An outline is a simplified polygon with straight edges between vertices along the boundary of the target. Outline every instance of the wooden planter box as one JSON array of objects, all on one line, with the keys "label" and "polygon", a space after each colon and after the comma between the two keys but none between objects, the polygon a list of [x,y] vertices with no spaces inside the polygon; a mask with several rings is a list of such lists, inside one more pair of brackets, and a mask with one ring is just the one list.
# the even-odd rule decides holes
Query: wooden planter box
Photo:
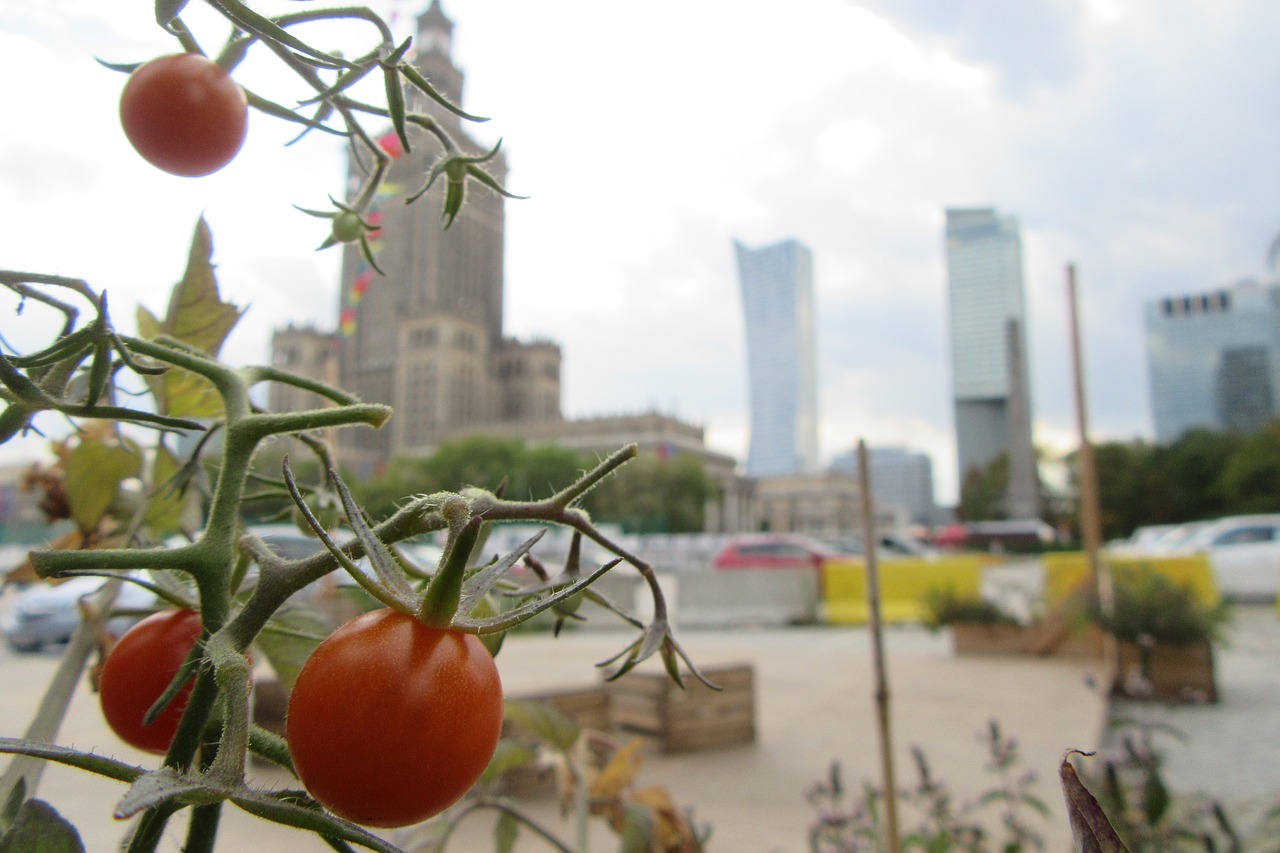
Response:
[{"label": "wooden planter box", "polygon": [[1158,644],[1145,650],[1148,655],[1148,672],[1143,672],[1143,649],[1131,642],[1117,642],[1117,669],[1112,688],[1113,694],[1136,699],[1148,699],[1173,702],[1216,702],[1218,697],[1214,669],[1212,646],[1207,640],[1185,646]]},{"label": "wooden planter box", "polygon": [[[574,722],[582,730],[608,731],[611,725],[610,706],[610,692],[602,686],[543,692],[511,696],[509,700],[546,703]],[[503,790],[507,795],[526,798],[534,798],[551,794],[555,789],[555,774],[551,767],[531,764],[508,770],[502,777]]]},{"label": "wooden planter box", "polygon": [[950,625],[953,651],[957,656],[982,655],[1032,655],[1087,660],[1100,660],[1104,654],[1103,633],[1093,625],[1081,631],[1071,631],[1057,625],[1029,625],[954,623]]},{"label": "wooden planter box", "polygon": [[954,623],[950,624],[953,651],[957,656],[985,655],[1019,655],[1028,653],[1032,635],[1029,629],[1021,625],[999,624]]},{"label": "wooden planter box", "polygon": [[711,690],[693,677],[686,676],[683,690],[664,672],[650,673],[632,672],[611,683],[611,713],[614,727],[621,733],[643,736],[663,752],[679,752],[754,742],[756,736],[753,668],[748,664],[704,670],[707,679],[721,687],[720,691]]}]

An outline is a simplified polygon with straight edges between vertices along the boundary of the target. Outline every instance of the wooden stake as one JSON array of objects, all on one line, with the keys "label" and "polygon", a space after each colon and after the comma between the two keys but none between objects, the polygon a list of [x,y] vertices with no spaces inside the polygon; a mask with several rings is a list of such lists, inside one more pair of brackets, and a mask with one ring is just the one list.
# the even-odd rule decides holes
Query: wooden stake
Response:
[{"label": "wooden stake", "polygon": [[[1075,264],[1066,266],[1066,278],[1070,329],[1074,395],[1079,446],[1076,457],[1076,465],[1079,488],[1081,532],[1089,574],[1089,582],[1098,597],[1100,607],[1106,612],[1110,612],[1112,601],[1111,579],[1100,560],[1101,537],[1100,516],[1100,503],[1093,447],[1088,438],[1088,424],[1082,362],[1082,351],[1078,310]],[[1116,653],[1114,642],[1107,642],[1105,651],[1109,665],[1115,665]]]},{"label": "wooden stake", "polygon": [[858,448],[859,485],[862,501],[862,524],[867,591],[875,683],[875,697],[881,757],[882,781],[885,794],[885,814],[888,837],[886,841],[888,853],[900,853],[901,849],[897,811],[897,798],[891,730],[890,694],[884,657],[877,555],[877,540],[866,442],[859,439]]}]

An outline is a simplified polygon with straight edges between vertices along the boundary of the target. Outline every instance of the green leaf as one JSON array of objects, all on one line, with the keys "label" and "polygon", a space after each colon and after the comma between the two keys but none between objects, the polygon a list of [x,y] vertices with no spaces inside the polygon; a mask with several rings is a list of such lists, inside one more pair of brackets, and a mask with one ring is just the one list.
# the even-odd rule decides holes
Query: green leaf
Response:
[{"label": "green leaf", "polygon": [[49,804],[39,800],[30,800],[21,807],[11,828],[0,840],[0,853],[84,853],[85,848],[75,827],[65,820]]},{"label": "green leaf", "polygon": [[66,490],[73,520],[84,530],[94,530],[116,497],[122,481],[139,473],[142,459],[133,445],[108,445],[98,441],[83,441],[74,450],[66,465]]},{"label": "green leaf", "polygon": [[1171,802],[1171,797],[1164,782],[1156,768],[1152,768],[1148,773],[1145,782],[1143,793],[1143,808],[1148,824],[1153,827],[1157,825],[1166,812]]},{"label": "green leaf", "polygon": [[519,832],[519,821],[508,812],[502,812],[495,826],[494,835],[495,853],[511,853],[515,847]]},{"label": "green leaf", "polygon": [[567,751],[577,740],[581,730],[575,723],[548,703],[530,700],[513,700],[505,703],[504,718],[534,737],[544,741],[560,751]]},{"label": "green leaf", "polygon": [[[144,308],[139,308],[137,322],[140,337],[150,339],[165,335],[215,357],[242,314],[238,306],[222,301],[211,261],[213,239],[206,223],[202,217],[197,223],[184,278],[173,288],[166,317],[161,321]],[[221,399],[213,385],[203,378],[177,368],[149,380],[160,413],[181,417],[216,418],[222,415]]]},{"label": "green leaf", "polygon": [[276,612],[255,640],[256,644],[265,656],[285,688],[291,690],[300,669],[317,645],[332,630],[328,620],[317,610],[309,606],[289,605]]},{"label": "green leaf", "polygon": [[0,833],[6,832],[12,825],[26,797],[27,786],[25,777],[20,776],[6,796],[5,802],[0,811]]},{"label": "green leaf", "polygon": [[654,848],[654,819],[649,809],[643,805],[631,804],[625,809],[620,832],[620,853],[650,853]]},{"label": "green leaf", "polygon": [[194,492],[185,493],[174,478],[182,468],[182,462],[166,447],[161,445],[156,451],[152,464],[150,483],[153,493],[145,512],[143,522],[155,533],[159,535],[178,530],[189,499],[194,497]]},{"label": "green leaf", "polygon": [[527,745],[508,738],[503,738],[498,744],[494,754],[481,777],[483,782],[491,782],[506,773],[518,768],[528,766],[536,760],[536,750]]}]

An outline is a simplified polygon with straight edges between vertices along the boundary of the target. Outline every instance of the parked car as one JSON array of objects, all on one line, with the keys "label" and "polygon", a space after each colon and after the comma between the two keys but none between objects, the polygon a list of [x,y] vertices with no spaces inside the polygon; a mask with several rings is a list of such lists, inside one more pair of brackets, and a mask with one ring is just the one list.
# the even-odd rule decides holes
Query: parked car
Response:
[{"label": "parked car", "polygon": [[[913,558],[933,559],[937,557],[937,550],[924,542],[906,535],[892,532],[885,532],[878,535],[877,555],[879,559]],[[861,556],[864,554],[862,538],[857,536],[844,536],[842,537],[825,537],[821,540],[843,555]]]},{"label": "parked car", "polygon": [[1146,547],[1118,549],[1117,553],[1140,556],[1145,554],[1154,556],[1202,553],[1207,556],[1216,582],[1223,597],[1230,600],[1274,602],[1280,589],[1280,514],[1234,516],[1208,521],[1187,523],[1167,532]]},{"label": "parked car", "polygon": [[819,569],[825,562],[833,560],[856,560],[860,558],[841,553],[827,544],[812,538],[795,534],[754,534],[731,538],[724,544],[713,560],[713,568],[717,570],[795,568],[808,568]]},{"label": "parked car", "polygon": [[[54,585],[39,583],[30,585],[14,597],[12,606],[0,622],[0,629],[10,647],[19,652],[35,652],[47,646],[66,643],[81,622],[80,600],[96,593],[107,580],[101,577],[80,576],[71,578]],[[115,600],[115,609],[123,611],[145,611],[155,607],[156,596],[137,584],[124,583]],[[107,621],[105,630],[118,637],[142,617],[132,614],[113,617]]]}]

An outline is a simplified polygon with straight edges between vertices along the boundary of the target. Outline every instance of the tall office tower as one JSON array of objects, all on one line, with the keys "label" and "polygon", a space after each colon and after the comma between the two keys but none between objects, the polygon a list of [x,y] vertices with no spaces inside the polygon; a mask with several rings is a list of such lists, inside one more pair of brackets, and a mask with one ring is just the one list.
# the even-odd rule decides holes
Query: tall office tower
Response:
[{"label": "tall office tower", "polygon": [[[503,337],[504,199],[476,182],[468,182],[466,203],[447,231],[441,223],[443,180],[413,204],[405,204],[406,196],[420,191],[440,150],[427,133],[411,127],[411,150],[402,154],[392,133],[382,139],[395,158],[370,218],[382,226],[374,244],[381,276],[370,266],[355,245],[345,247],[340,290],[341,383],[366,401],[389,403],[397,413],[382,430],[354,429],[341,431],[345,462],[358,465],[383,463],[394,455],[424,452],[446,437],[472,425],[517,420],[539,422],[560,420],[560,348],[550,341],[524,343]],[[461,106],[464,76],[451,59],[452,22],[434,0],[418,21],[414,66],[451,102]],[[429,114],[471,154],[483,153],[485,147],[470,139],[460,118],[410,88],[411,109]],[[366,158],[352,157],[349,166],[349,194],[357,192],[367,168]],[[506,164],[501,152],[483,165],[501,184],[506,184]]]},{"label": "tall office tower", "polygon": [[1016,218],[999,216],[993,208],[946,210],[946,242],[950,304],[951,348],[957,448],[961,484],[971,470],[983,468],[1003,454],[1008,456],[1009,474],[1004,509],[1009,518],[1033,518],[1039,515],[1040,499],[1032,430],[1030,392],[1026,354],[1026,321],[1021,240]]},{"label": "tall office tower", "polygon": [[817,473],[818,467],[816,355],[812,260],[810,249],[792,238],[751,250],[735,240],[736,258],[744,306],[751,410],[751,431],[746,473],[749,477]]},{"label": "tall office tower", "polygon": [[1253,432],[1277,416],[1277,391],[1280,376],[1280,287],[1266,287],[1246,281],[1213,292],[1157,299],[1146,304],[1144,313],[1153,420],[1157,442],[1174,442],[1187,431],[1201,427],[1218,431]]}]

